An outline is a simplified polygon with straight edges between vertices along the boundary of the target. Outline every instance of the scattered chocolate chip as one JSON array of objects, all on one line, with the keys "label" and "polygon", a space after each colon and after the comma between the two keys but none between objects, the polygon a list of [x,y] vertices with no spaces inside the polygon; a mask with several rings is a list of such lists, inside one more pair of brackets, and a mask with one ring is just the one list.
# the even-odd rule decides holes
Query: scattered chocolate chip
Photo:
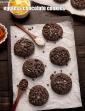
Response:
[{"label": "scattered chocolate chip", "polygon": [[47,66],[48,65],[45,65],[45,69]]},{"label": "scattered chocolate chip", "polygon": [[46,85],[49,86],[49,84]]},{"label": "scattered chocolate chip", "polygon": [[16,38],[17,38],[16,34],[15,37]]},{"label": "scattered chocolate chip", "polygon": [[72,73],[70,73],[70,76],[72,76]]},{"label": "scattered chocolate chip", "polygon": [[45,51],[42,52],[45,53]]},{"label": "scattered chocolate chip", "polygon": [[57,71],[54,71],[54,75],[56,72]]},{"label": "scattered chocolate chip", "polygon": [[59,71],[62,73],[62,70]]}]

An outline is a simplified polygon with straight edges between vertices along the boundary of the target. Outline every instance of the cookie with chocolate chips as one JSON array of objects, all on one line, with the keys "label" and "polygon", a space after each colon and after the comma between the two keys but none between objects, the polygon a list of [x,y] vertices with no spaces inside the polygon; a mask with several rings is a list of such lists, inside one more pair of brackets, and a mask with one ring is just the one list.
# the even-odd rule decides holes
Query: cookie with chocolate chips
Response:
[{"label": "cookie with chocolate chips", "polygon": [[45,68],[43,62],[37,59],[29,59],[25,61],[23,65],[23,69],[24,75],[25,75],[31,78],[36,78],[44,74]]},{"label": "cookie with chocolate chips", "polygon": [[60,3],[64,3],[68,0],[54,0],[55,2]]},{"label": "cookie with chocolate chips", "polygon": [[50,79],[51,77],[51,86],[54,92],[58,94],[63,95],[69,93],[72,87],[72,82],[71,78],[67,75],[62,73],[59,73],[55,75],[51,75]]},{"label": "cookie with chocolate chips", "polygon": [[33,42],[32,43],[29,39],[23,38],[22,38],[16,42],[14,46],[14,51],[15,55],[22,57],[28,57],[33,54],[35,48]]},{"label": "cookie with chocolate chips", "polygon": [[45,39],[51,41],[56,41],[60,39],[61,37],[62,39],[63,31],[63,30],[61,26],[57,24],[45,24],[45,26],[43,28],[42,32]]},{"label": "cookie with chocolate chips", "polygon": [[37,85],[33,87],[32,88],[29,93],[29,101],[32,105],[37,106],[41,106],[47,103],[49,96],[49,94],[46,88],[40,85]]},{"label": "cookie with chocolate chips", "polygon": [[85,9],[85,0],[71,0],[71,3],[74,8],[78,9],[82,10],[80,9]]},{"label": "cookie with chocolate chips", "polygon": [[66,48],[62,47],[57,47],[53,49],[52,49],[50,53],[50,59],[53,64],[61,66],[67,65],[70,59],[70,55],[68,50]]}]

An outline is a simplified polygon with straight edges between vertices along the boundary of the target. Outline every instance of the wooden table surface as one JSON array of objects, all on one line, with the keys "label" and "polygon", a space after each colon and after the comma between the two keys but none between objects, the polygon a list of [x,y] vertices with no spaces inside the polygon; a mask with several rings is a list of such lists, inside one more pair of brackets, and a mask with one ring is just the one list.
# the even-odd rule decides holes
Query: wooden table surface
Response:
[{"label": "wooden table surface", "polygon": [[[75,38],[77,53],[78,61],[79,71],[80,85],[81,91],[81,95],[83,106],[82,108],[70,109],[67,110],[71,111],[69,110],[74,111],[83,111],[85,110],[84,105],[85,107],[85,18],[76,16],[72,16],[74,21],[74,26]],[[8,111],[9,109],[10,103],[9,105],[10,101],[10,89],[9,85],[10,86],[8,82],[8,39],[4,44],[0,45],[0,111]],[[40,21],[41,21],[40,16],[43,19],[49,20],[47,19],[50,18],[48,19],[59,16],[57,12],[47,12],[43,11],[41,12],[36,12],[30,13],[30,17],[29,15],[25,20],[25,21],[22,20],[18,22],[22,22],[23,24],[27,24],[28,19],[32,20],[30,19],[32,18],[35,22],[35,20]],[[9,12],[3,11],[1,8],[0,11],[0,22],[7,26],[8,30],[10,30],[10,25],[13,25],[13,20],[14,20],[11,16]],[[5,105],[7,105],[7,107],[6,108],[2,107],[3,105],[3,101],[2,103],[4,96],[6,100],[7,101]],[[64,13],[60,14],[63,15],[67,15]],[[10,37],[9,34],[8,37]],[[8,102],[9,100],[9,104]]]}]

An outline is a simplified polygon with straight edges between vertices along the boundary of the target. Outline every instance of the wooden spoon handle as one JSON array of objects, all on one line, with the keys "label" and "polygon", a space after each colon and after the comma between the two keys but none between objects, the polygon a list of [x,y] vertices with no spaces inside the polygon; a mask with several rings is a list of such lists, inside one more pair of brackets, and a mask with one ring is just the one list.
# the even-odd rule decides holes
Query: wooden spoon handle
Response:
[{"label": "wooden spoon handle", "polygon": [[12,110],[10,111],[15,111],[19,101],[20,100],[16,99],[12,107]]},{"label": "wooden spoon handle", "polygon": [[18,90],[17,98],[16,99],[12,107],[12,110],[10,111],[15,111],[19,101],[23,93],[21,90]]},{"label": "wooden spoon handle", "polygon": [[16,23],[15,24],[16,26],[22,30],[31,37],[33,41],[35,41],[33,40],[37,37],[31,33],[27,30],[25,29],[23,25]]}]

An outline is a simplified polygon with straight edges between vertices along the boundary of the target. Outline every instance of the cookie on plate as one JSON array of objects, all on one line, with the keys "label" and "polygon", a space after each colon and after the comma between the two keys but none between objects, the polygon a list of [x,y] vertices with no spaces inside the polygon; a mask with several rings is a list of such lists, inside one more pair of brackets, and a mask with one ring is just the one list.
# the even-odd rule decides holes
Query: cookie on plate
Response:
[{"label": "cookie on plate", "polygon": [[55,75],[51,75],[50,79],[51,77],[51,86],[54,92],[58,94],[63,95],[69,93],[72,87],[72,82],[71,78],[67,75],[62,73],[59,73]]},{"label": "cookie on plate", "polygon": [[55,2],[60,3],[64,3],[68,0],[54,0]]},{"label": "cookie on plate", "polygon": [[62,47],[57,47],[53,49],[52,49],[50,53],[50,59],[53,64],[61,66],[68,65],[69,59],[70,61],[70,56],[69,52],[66,48]]},{"label": "cookie on plate", "polygon": [[74,8],[79,9],[85,9],[85,0],[71,0],[71,3]]},{"label": "cookie on plate", "polygon": [[35,48],[33,42],[32,43],[29,39],[23,38],[22,38],[16,42],[14,46],[14,51],[15,55],[22,57],[28,57],[33,54]]},{"label": "cookie on plate", "polygon": [[31,78],[36,78],[44,74],[45,68],[43,62],[37,59],[29,59],[25,61],[23,65],[23,69],[24,75],[25,75]]},{"label": "cookie on plate", "polygon": [[62,39],[63,31],[63,30],[61,26],[57,24],[45,24],[45,26],[43,28],[42,32],[45,39],[51,41],[56,41],[60,39],[61,37]]},{"label": "cookie on plate", "polygon": [[29,101],[32,105],[37,106],[41,106],[47,103],[49,96],[49,94],[46,88],[40,85],[37,85],[33,87],[32,88],[29,93]]}]

